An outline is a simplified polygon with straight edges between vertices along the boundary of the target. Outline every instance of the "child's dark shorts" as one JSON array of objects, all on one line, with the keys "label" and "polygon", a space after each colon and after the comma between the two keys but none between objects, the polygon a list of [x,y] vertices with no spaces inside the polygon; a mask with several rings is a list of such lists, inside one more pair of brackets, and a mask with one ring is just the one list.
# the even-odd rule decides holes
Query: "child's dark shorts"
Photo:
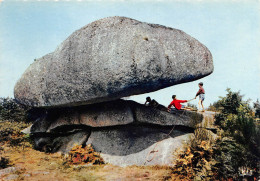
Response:
[{"label": "child's dark shorts", "polygon": [[199,96],[199,100],[204,101],[205,97],[205,94],[200,94]]}]

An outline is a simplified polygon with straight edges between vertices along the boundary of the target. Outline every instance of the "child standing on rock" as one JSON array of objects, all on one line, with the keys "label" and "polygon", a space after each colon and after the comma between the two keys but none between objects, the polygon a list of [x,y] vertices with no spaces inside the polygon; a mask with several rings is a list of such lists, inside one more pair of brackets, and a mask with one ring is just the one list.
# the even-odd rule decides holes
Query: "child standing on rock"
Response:
[{"label": "child standing on rock", "polygon": [[195,97],[196,100],[197,96],[199,96],[199,101],[198,106],[199,104],[199,110],[202,106],[202,112],[205,112],[203,104],[203,102],[205,98],[205,91],[203,87],[203,83],[201,81],[199,84],[198,83],[199,89]]}]

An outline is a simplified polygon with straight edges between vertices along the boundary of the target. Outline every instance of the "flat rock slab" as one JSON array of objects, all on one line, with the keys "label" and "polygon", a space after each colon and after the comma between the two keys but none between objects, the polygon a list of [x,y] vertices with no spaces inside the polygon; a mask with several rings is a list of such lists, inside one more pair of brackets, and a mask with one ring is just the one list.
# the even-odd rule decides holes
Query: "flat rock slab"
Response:
[{"label": "flat rock slab", "polygon": [[[101,156],[104,158],[105,162],[120,166],[137,165],[172,165],[174,160],[176,159],[173,154],[177,150],[182,149],[184,144],[186,143],[193,134],[186,131],[182,131],[174,129],[168,137],[168,135],[172,128],[168,127],[161,127],[157,128],[149,127],[140,127],[122,126],[122,127],[113,129],[105,130],[98,130],[92,131],[90,136],[86,144],[92,144],[95,151],[101,152]],[[155,151],[154,153],[150,153],[151,151]]]},{"label": "flat rock slab", "polygon": [[13,173],[16,171],[20,170],[20,168],[14,167],[7,167],[9,168],[0,169],[0,176],[3,176],[8,174]]},{"label": "flat rock slab", "polygon": [[123,125],[132,124],[138,125],[141,124],[148,124],[168,126],[174,125],[183,126],[194,128],[196,124],[202,121],[202,115],[195,112],[186,111],[173,114],[140,104],[133,101],[116,100],[108,102],[84,106],[69,108],[62,108],[49,110],[46,114],[36,120],[36,121],[31,128],[31,133],[44,132],[55,132],[55,130],[64,127],[78,126],[101,127],[107,127]]},{"label": "flat rock slab", "polygon": [[15,86],[14,93],[16,100],[23,104],[36,107],[46,107],[75,106],[108,101],[132,95],[141,94],[154,91],[174,85],[199,79],[212,73],[213,71],[213,65],[212,56],[209,50],[197,40],[180,30],[175,29],[159,25],[146,23],[124,17],[109,17],[91,23],[76,31],[71,35],[53,52],[42,57],[33,62],[24,73]]},{"label": "flat rock slab", "polygon": [[136,122],[148,124],[162,125],[166,126],[177,125],[190,127],[194,129],[196,125],[202,121],[203,117],[202,115],[192,111],[182,110],[178,110],[173,113],[165,112],[167,111],[162,111],[158,109],[140,104],[133,101],[129,101],[130,106],[131,106],[135,116],[136,120]]},{"label": "flat rock slab", "polygon": [[18,180],[19,176],[18,174],[11,174],[9,175],[3,179],[5,181]]}]

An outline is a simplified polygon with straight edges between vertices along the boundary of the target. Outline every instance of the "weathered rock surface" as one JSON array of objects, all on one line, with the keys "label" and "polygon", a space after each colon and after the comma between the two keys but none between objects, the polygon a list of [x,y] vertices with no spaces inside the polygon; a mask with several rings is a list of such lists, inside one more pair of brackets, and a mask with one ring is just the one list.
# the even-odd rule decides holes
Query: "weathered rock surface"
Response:
[{"label": "weathered rock surface", "polygon": [[19,168],[15,167],[9,167],[7,168],[1,169],[0,172],[0,176],[3,176],[14,172],[20,170]]},{"label": "weathered rock surface", "polygon": [[208,49],[198,41],[180,30],[154,24],[150,24],[123,17],[109,17],[94,22],[76,31],[70,36],[52,53],[48,54],[32,63],[25,72],[17,83],[14,91],[15,97],[20,103],[36,107],[72,106],[90,104],[112,100],[127,96],[150,92],[174,85],[199,79],[212,73],[213,69],[212,55]]},{"label": "weathered rock surface", "polygon": [[76,145],[81,145],[85,143],[90,133],[90,130],[88,129],[80,130],[75,130],[71,129],[71,132],[63,133],[47,134],[43,134],[33,135],[34,144],[34,148],[45,152],[58,152],[67,153]]},{"label": "weathered rock surface", "polygon": [[129,101],[135,116],[136,120],[136,122],[143,123],[147,123],[151,124],[167,126],[176,125],[189,127],[194,128],[196,124],[200,123],[202,121],[203,117],[202,115],[195,112],[190,111],[186,111],[180,110],[175,112],[174,114],[170,113],[146,106],[137,103],[132,101]]},{"label": "weathered rock surface", "polygon": [[107,127],[130,124],[136,124],[134,125],[145,124],[150,124],[168,126],[175,125],[180,126],[184,126],[194,128],[196,124],[200,123],[202,120],[202,115],[195,112],[185,111],[186,112],[179,111],[179,114],[173,114],[140,104],[133,101],[117,100],[108,102],[70,108],[62,108],[49,110],[47,114],[38,119],[33,125],[31,129],[31,133],[44,132],[56,132],[55,130],[59,128],[78,125],[79,126],[102,127]]},{"label": "weathered rock surface", "polygon": [[[186,131],[173,130],[169,136],[168,135],[173,127],[144,127],[126,126],[122,126],[119,128],[101,130],[97,129],[92,131],[90,136],[86,144],[92,144],[95,151],[101,152],[101,156],[103,157],[106,162],[116,165],[124,166],[131,165],[169,165],[173,164],[174,157],[173,154],[177,149],[181,149],[185,141],[189,141],[188,140],[192,134]],[[154,150],[154,153],[149,153]]]},{"label": "weathered rock surface", "polygon": [[[92,143],[96,151],[101,151],[107,162],[123,166],[135,164],[142,165],[145,161],[144,155],[148,154],[154,144],[161,141],[159,148],[160,152],[154,161],[148,164],[166,164],[170,163],[172,159],[170,157],[176,148],[180,147],[182,141],[187,139],[186,134],[190,135],[194,130],[195,125],[202,121],[202,116],[194,112],[181,112],[178,114],[173,114],[140,104],[133,101],[118,100],[107,102],[69,108],[60,108],[43,110],[39,117],[30,128],[30,132],[34,140],[34,145],[37,150],[48,152],[61,152],[66,153],[70,151],[74,144],[81,145]],[[168,137],[167,135],[174,126],[174,130]]]}]

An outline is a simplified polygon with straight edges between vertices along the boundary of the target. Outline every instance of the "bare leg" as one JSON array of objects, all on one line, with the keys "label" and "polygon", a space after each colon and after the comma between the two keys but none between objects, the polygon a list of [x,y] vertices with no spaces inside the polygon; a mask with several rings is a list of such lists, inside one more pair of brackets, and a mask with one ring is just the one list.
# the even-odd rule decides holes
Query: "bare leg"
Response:
[{"label": "bare leg", "polygon": [[198,107],[199,105],[198,112],[201,108],[201,100],[199,100]]},{"label": "bare leg", "polygon": [[203,105],[203,101],[201,101],[202,110],[204,113],[205,110]]},{"label": "bare leg", "polygon": [[192,108],[188,107],[185,107],[180,109],[184,110],[192,110]]}]

